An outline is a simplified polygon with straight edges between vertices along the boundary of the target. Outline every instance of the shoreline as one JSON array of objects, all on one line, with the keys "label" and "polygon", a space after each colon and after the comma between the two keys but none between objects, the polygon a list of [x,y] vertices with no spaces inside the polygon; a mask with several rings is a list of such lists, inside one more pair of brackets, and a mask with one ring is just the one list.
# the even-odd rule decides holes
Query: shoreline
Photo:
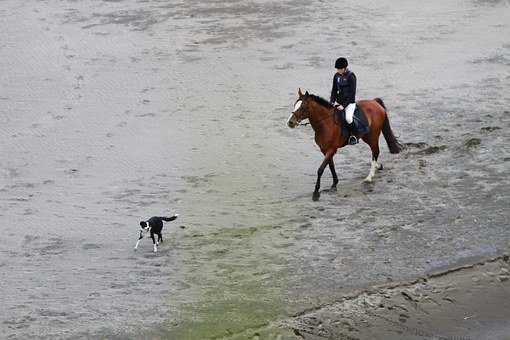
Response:
[{"label": "shoreline", "polygon": [[[345,295],[337,301],[306,310],[289,318],[274,322],[258,329],[249,329],[224,339],[327,339],[368,340],[403,339],[414,340],[437,339],[447,340],[506,339],[510,331],[510,269],[509,255],[505,253],[498,256],[433,272],[413,280],[387,283],[357,290]],[[493,305],[496,300],[500,305]]]}]

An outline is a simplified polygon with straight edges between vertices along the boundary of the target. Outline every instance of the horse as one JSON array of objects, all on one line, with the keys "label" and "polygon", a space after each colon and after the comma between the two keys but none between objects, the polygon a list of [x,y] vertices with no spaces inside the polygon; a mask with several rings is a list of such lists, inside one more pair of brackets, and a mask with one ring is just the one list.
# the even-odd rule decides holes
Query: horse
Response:
[{"label": "horse", "polygon": [[[294,109],[287,122],[288,127],[292,129],[300,125],[302,120],[308,119],[315,133],[315,142],[319,147],[324,156],[323,160],[317,171],[317,178],[314,192],[312,197],[314,201],[318,200],[320,196],[320,181],[325,168],[328,164],[333,177],[333,183],[330,190],[335,191],[338,183],[338,177],[336,173],[333,158],[339,148],[341,148],[348,144],[348,135],[343,134],[340,124],[336,121],[335,114],[335,107],[325,99],[307,92],[304,95],[299,87],[298,92],[298,98],[294,105]],[[372,182],[375,174],[376,170],[382,170],[382,164],[378,163],[379,151],[379,138],[381,130],[389,147],[390,153],[397,154],[402,150],[402,146],[394,135],[392,131],[384,102],[379,97],[371,100],[360,100],[355,103],[365,114],[367,118],[369,126],[369,132],[360,138],[371,147],[372,156],[370,172],[363,182]]]}]

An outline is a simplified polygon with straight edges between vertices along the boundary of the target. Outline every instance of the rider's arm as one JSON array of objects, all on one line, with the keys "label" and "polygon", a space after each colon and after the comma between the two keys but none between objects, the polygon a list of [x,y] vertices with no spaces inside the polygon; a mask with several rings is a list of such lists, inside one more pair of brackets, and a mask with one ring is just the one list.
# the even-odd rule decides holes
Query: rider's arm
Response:
[{"label": "rider's arm", "polygon": [[333,78],[332,91],[331,89],[330,102],[332,104],[334,104],[336,100],[336,94],[337,90],[336,85],[336,74]]}]

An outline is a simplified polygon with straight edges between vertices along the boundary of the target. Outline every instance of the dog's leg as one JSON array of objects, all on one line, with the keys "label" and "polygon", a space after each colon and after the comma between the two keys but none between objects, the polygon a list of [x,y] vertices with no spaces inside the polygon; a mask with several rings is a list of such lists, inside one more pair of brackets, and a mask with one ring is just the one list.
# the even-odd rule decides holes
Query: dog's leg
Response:
[{"label": "dog's leg", "polygon": [[158,233],[158,241],[162,243],[163,243],[163,240],[161,232],[159,235]]},{"label": "dog's leg", "polygon": [[153,248],[154,250],[152,251],[157,252],[157,246],[156,241],[154,235],[154,234],[151,230],[151,236],[153,243]]},{"label": "dog's leg", "polygon": [[143,240],[143,236],[142,232],[140,232],[139,239],[138,239],[134,248],[134,250],[137,250],[139,244],[141,240],[142,238]]}]

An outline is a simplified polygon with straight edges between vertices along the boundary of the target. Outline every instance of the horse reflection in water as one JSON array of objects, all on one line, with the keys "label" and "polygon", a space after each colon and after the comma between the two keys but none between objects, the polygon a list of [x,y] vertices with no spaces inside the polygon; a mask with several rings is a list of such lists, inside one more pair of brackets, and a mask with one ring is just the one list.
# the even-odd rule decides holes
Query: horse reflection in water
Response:
[{"label": "horse reflection in water", "polygon": [[[336,190],[338,179],[335,169],[333,158],[339,148],[343,147],[348,144],[348,135],[342,132],[341,123],[337,122],[335,116],[335,110],[334,106],[324,99],[307,92],[304,95],[300,88],[298,91],[298,98],[294,105],[294,110],[286,123],[290,128],[294,128],[298,126],[302,120],[308,119],[315,133],[315,141],[324,155],[324,159],[317,172],[317,179],[313,196],[313,200],[318,200],[320,196],[320,185],[321,177],[326,166],[329,165],[333,178],[332,190]],[[372,152],[371,167],[369,173],[364,182],[372,182],[374,176],[376,171],[382,169],[382,164],[378,163],[379,151],[379,136],[382,131],[391,153],[399,153],[402,147],[393,133],[390,124],[384,103],[380,98],[370,100],[360,100],[355,103],[365,114],[368,121],[369,128],[369,132],[362,136],[361,139],[370,146]]]}]

